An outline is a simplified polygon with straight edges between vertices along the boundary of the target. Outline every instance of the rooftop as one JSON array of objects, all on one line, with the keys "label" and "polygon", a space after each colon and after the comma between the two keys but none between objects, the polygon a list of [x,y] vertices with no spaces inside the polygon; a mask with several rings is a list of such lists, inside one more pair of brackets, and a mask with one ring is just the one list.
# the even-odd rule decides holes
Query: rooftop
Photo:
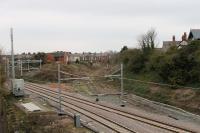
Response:
[{"label": "rooftop", "polygon": [[200,29],[191,29],[188,37],[189,40],[193,39],[196,40],[200,40]]}]

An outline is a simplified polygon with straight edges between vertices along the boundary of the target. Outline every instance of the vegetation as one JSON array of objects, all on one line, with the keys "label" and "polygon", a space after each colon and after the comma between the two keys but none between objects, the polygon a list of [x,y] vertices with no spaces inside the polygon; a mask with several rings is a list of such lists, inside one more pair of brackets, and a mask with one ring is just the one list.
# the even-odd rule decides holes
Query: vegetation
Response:
[{"label": "vegetation", "polygon": [[[125,69],[124,89],[128,92],[133,93],[142,97],[152,100],[176,106],[195,113],[199,114],[199,107],[200,93],[199,89],[192,89],[195,88],[200,88],[200,40],[191,41],[185,46],[174,46],[169,49],[165,52],[161,50],[156,48],[155,46],[151,47],[151,41],[147,41],[149,30],[146,34],[142,35],[138,42],[140,48],[136,49],[129,49],[123,47],[121,51],[118,56],[118,63],[123,61]],[[161,84],[149,84],[149,82],[155,82]],[[154,37],[155,41],[157,39]],[[156,32],[154,32],[156,36]],[[190,87],[183,87],[188,86]]]},{"label": "vegetation", "polygon": [[142,50],[145,54],[148,54],[151,50],[155,48],[156,44],[157,33],[155,29],[153,28],[149,30],[148,29],[147,33],[141,35],[138,40],[138,44],[139,44]]},{"label": "vegetation", "polygon": [[2,56],[2,52],[0,48],[0,89],[5,81],[5,78],[4,67],[5,69],[3,60]]},{"label": "vegetation", "polygon": [[43,52],[37,52],[39,53],[35,53],[33,58],[36,60],[40,60],[41,59],[42,60],[42,64],[46,64],[47,62],[47,54]]},{"label": "vegetation", "polygon": [[167,83],[174,85],[192,85],[190,84],[196,85],[199,83],[200,79],[200,41],[192,41],[186,46],[181,47],[183,48],[172,47],[165,53],[156,49],[148,49],[148,55],[146,50],[144,51],[140,49],[130,49],[123,51],[120,55],[120,61],[123,61],[127,69],[127,71],[132,73],[132,75],[150,75],[152,76],[147,78],[150,80],[157,81]]},{"label": "vegetation", "polygon": [[[86,132],[90,133],[91,132],[84,128],[75,128],[72,119],[68,117],[61,117],[59,116],[55,113],[50,112],[42,113],[43,112],[26,113],[20,109],[17,105],[17,102],[22,98],[15,98],[9,93],[2,89],[0,89],[0,112],[1,116],[4,120],[1,124],[5,133],[12,133],[16,132],[23,133],[70,133],[86,133]],[[26,99],[21,100],[25,102]],[[1,132],[3,130],[1,129],[0,129]]]}]

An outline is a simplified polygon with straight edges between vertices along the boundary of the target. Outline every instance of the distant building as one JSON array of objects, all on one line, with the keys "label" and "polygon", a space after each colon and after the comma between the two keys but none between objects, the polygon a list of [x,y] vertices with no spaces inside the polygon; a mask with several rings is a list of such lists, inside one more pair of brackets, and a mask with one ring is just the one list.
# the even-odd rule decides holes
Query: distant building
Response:
[{"label": "distant building", "polygon": [[182,39],[181,41],[177,41],[175,40],[175,36],[173,36],[172,41],[163,41],[163,45],[162,49],[165,53],[170,47],[175,46],[179,48],[183,47],[184,46],[188,45],[188,42],[195,40],[200,40],[200,29],[191,29],[189,33],[188,38],[186,32],[183,34]]},{"label": "distant building", "polygon": [[189,41],[194,40],[200,40],[200,29],[191,29],[189,34],[188,39]]},{"label": "distant building", "polygon": [[188,44],[188,41],[186,32],[184,32],[184,34],[182,36],[182,40],[180,41],[176,41],[176,40],[175,36],[172,37],[172,41],[163,41],[163,44],[162,51],[166,52],[169,48],[174,46],[178,48],[180,48]]},{"label": "distant building", "polygon": [[50,62],[48,63],[53,62],[58,62],[66,64],[69,62],[69,54],[71,53],[60,51],[56,51],[58,52],[48,53],[47,54],[47,62]]},{"label": "distant building", "polygon": [[[34,55],[30,53],[24,53],[20,54],[15,54],[14,57],[15,60],[30,60],[34,58]],[[9,59],[11,59],[11,55],[4,55]]]},{"label": "distant building", "polygon": [[69,62],[73,62],[71,63],[78,61],[84,62],[99,63],[108,63],[113,55],[115,53],[110,52],[98,53],[93,53],[87,52],[89,53],[82,52],[84,53],[78,53],[70,54],[69,57]]},{"label": "distant building", "polygon": [[82,62],[99,63],[108,63],[113,55],[116,53],[112,52],[96,53],[89,53],[91,52],[85,53],[86,52],[80,53],[75,53],[60,51],[56,51],[58,52],[47,53],[47,62],[51,63],[56,62],[64,63],[65,64],[78,62]]},{"label": "distant building", "polygon": [[73,53],[75,54],[70,54],[69,57],[69,62],[72,63],[76,62],[80,62],[81,58],[81,54],[77,53]]},{"label": "distant building", "polygon": [[162,49],[165,53],[170,47],[174,46],[178,46],[180,43],[180,41],[176,41],[175,38],[175,36],[173,36],[172,39],[172,41],[163,41],[163,45]]}]

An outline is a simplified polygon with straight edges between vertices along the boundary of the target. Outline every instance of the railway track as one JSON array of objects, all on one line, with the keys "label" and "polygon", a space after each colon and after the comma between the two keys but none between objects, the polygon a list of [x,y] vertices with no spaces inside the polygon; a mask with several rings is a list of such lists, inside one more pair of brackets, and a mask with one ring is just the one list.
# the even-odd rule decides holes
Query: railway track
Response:
[{"label": "railway track", "polygon": [[[168,123],[165,123],[160,121],[154,120],[131,113],[127,112],[117,109],[112,108],[107,106],[100,105],[90,101],[80,98],[64,93],[61,94],[62,98],[65,98],[69,100],[62,100],[62,105],[70,108],[98,122],[111,129],[116,132],[123,132],[121,133],[128,132],[136,132],[134,129],[127,127],[120,123],[110,119],[102,115],[101,115],[89,110],[89,109],[82,108],[79,106],[77,106],[75,102],[79,103],[92,107],[105,111],[116,114],[123,117],[144,123],[157,128],[162,129],[169,132],[182,133],[195,133],[195,132],[188,129],[186,129],[172,125]],[[25,83],[25,89],[32,92],[47,98],[54,101],[54,102],[58,102],[57,98],[58,94],[56,91],[51,90],[47,87],[38,85],[33,83]]]}]

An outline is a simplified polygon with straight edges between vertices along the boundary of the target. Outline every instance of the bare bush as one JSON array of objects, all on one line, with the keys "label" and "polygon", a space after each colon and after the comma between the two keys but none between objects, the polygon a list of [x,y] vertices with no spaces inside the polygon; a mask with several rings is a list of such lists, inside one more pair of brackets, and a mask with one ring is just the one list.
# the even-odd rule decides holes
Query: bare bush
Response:
[{"label": "bare bush", "polygon": [[157,33],[155,29],[153,28],[151,28],[151,29],[147,31],[147,33],[140,35],[138,39],[138,43],[141,48],[143,51],[143,52],[147,52],[155,48],[157,44],[156,42],[157,40]]}]

